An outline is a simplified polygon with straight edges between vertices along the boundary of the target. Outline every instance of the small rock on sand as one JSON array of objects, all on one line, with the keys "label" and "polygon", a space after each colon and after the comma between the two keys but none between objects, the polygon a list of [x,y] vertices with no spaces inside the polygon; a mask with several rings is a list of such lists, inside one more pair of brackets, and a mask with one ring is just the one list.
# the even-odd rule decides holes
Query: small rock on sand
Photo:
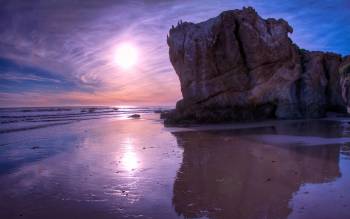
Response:
[{"label": "small rock on sand", "polygon": [[134,119],[138,118],[142,117],[138,114],[132,114],[134,115],[130,115],[129,118],[136,118]]}]

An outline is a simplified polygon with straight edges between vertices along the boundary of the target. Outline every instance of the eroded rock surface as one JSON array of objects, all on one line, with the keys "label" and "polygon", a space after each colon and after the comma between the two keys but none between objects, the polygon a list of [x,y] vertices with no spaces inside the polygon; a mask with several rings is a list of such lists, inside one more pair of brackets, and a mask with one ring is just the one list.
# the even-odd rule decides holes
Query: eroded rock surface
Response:
[{"label": "eroded rock surface", "polygon": [[253,120],[272,117],[283,118],[316,118],[324,116],[327,110],[345,111],[346,105],[341,90],[339,68],[342,62],[342,56],[333,53],[313,52],[299,49],[288,36],[294,30],[284,19],[262,19],[252,7],[239,10],[225,11],[218,16],[201,23],[180,22],[176,27],[171,28],[167,41],[169,46],[169,54],[171,62],[180,80],[183,99],[177,102],[176,110],[164,115],[166,123],[201,122],[218,122],[234,120]]},{"label": "eroded rock surface", "polygon": [[339,68],[340,78],[341,89],[342,93],[342,97],[347,107],[347,112],[350,113],[350,56],[348,56],[344,58]]}]

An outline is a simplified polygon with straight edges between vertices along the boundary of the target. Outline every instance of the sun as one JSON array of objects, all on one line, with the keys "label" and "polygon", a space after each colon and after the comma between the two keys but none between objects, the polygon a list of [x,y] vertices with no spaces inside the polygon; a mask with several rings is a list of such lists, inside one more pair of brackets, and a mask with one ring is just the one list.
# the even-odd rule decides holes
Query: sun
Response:
[{"label": "sun", "polygon": [[114,58],[117,65],[121,67],[122,69],[127,70],[131,69],[133,67],[137,64],[138,58],[138,50],[136,46],[131,43],[127,42],[125,42],[119,44],[116,49]]}]

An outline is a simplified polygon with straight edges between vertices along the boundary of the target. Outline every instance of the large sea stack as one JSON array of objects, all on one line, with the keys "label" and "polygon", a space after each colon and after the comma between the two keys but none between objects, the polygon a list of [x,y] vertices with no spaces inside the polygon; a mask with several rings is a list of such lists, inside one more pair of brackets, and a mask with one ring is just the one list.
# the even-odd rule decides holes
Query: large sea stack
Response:
[{"label": "large sea stack", "polygon": [[293,32],[292,28],[284,19],[261,18],[253,8],[249,7],[241,10],[224,11],[218,16],[201,23],[179,22],[177,26],[171,28],[167,41],[169,48],[169,54],[171,62],[180,80],[183,99],[177,102],[176,109],[163,115],[166,123],[204,123],[244,120],[254,120],[268,118],[290,119],[303,118],[319,118],[325,116],[327,111],[346,112],[347,105],[350,105],[350,67],[350,58],[333,53],[313,52],[301,49],[293,43],[288,34]]}]

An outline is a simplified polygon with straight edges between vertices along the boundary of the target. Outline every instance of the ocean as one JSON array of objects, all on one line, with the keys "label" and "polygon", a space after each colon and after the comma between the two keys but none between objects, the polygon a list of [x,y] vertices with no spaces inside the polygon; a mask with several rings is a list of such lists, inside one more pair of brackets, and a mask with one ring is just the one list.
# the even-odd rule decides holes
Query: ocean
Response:
[{"label": "ocean", "polygon": [[0,108],[0,133],[28,130],[29,129],[34,129],[60,125],[68,124],[85,120],[92,120],[105,118],[124,119],[133,114],[148,114],[171,109],[171,107],[158,106],[150,107],[116,107],[94,106],[82,106],[78,107],[31,107],[9,108]]}]

